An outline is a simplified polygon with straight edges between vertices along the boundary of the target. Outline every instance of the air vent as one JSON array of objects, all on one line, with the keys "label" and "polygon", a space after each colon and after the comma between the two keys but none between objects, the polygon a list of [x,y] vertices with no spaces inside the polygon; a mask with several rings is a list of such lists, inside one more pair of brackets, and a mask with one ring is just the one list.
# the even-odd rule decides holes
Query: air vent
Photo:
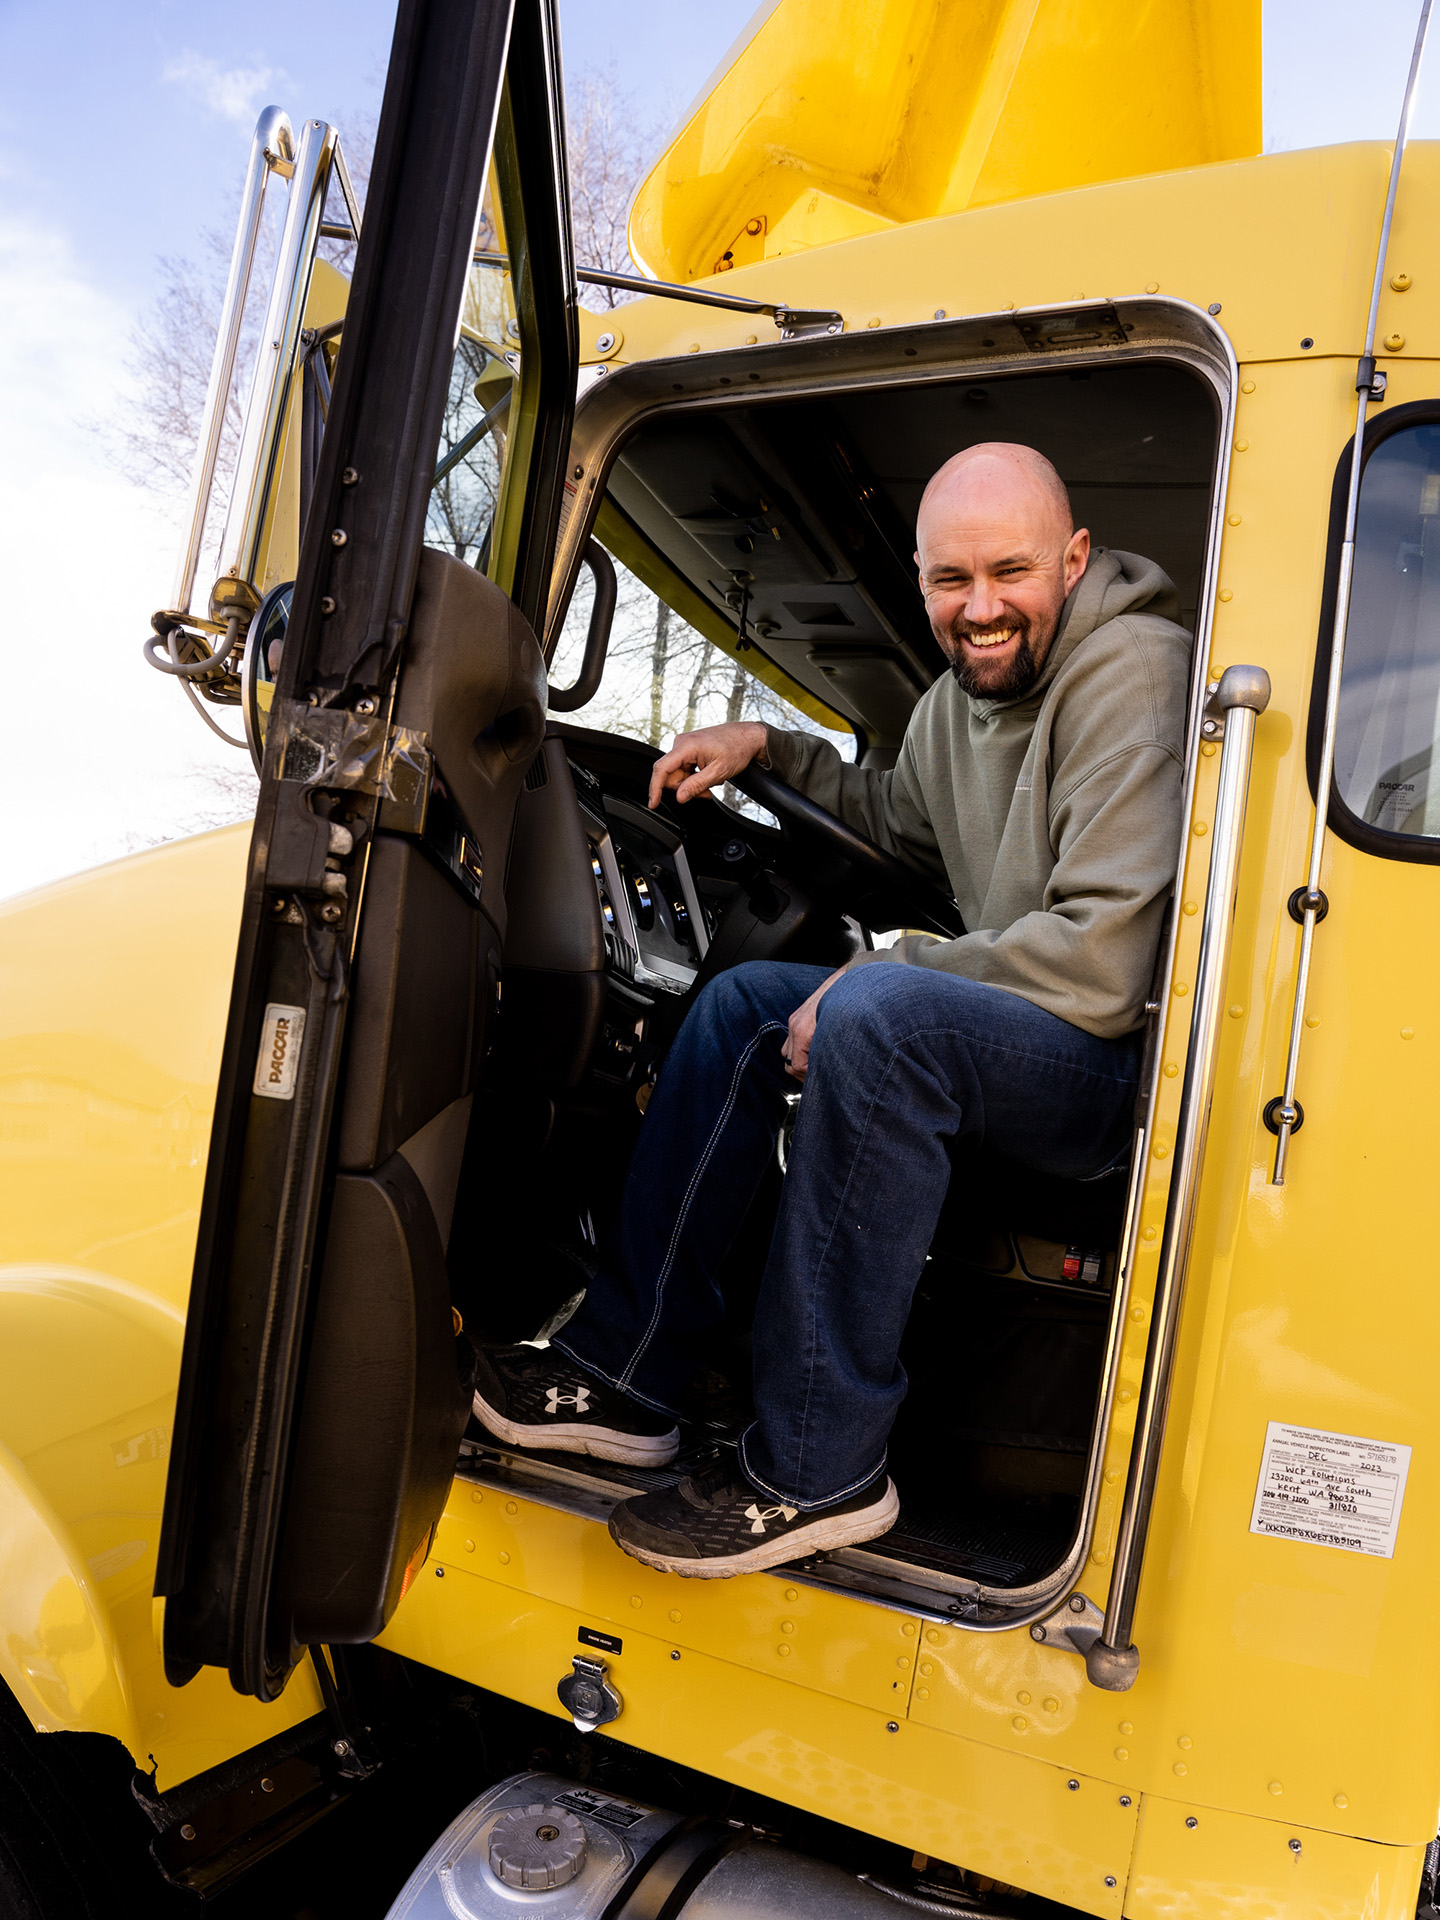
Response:
[{"label": "air vent", "polygon": [[549,777],[543,749],[533,760],[525,776],[524,786],[527,791],[537,791],[547,786]]}]

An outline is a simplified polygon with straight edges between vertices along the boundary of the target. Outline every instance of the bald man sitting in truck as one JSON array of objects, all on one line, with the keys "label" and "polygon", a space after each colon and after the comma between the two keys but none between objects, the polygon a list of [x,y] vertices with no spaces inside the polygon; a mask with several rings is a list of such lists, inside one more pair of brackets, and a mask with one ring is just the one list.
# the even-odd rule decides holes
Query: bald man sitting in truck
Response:
[{"label": "bald man sitting in truck", "polygon": [[1129,1149],[1147,994],[1178,850],[1190,643],[1171,581],[1149,560],[1092,547],[1053,465],[1032,448],[992,442],[960,452],[930,479],[918,512],[916,565],[931,626],[951,668],[916,703],[893,771],[847,764],[827,740],[748,722],[684,733],[653,767],[651,806],[669,788],[683,804],[759,762],[927,878],[943,878],[969,930],[952,940],[913,934],[836,970],[759,960],[717,975],[698,996],[662,1068],[640,1129],[618,1220],[581,1307],[547,1346],[492,1347],[479,1354],[476,1417],[505,1442],[657,1467],[676,1457],[684,1398],[722,1321],[718,1274],[773,1151],[787,1093],[804,1086],[753,1327],[754,1420],[714,1467],[619,1504],[609,1525],[619,1547],[650,1566],[694,1577],[729,1577],[875,1538],[900,1511],[885,1448],[907,1385],[899,1346],[951,1175],[951,1156],[985,1146],[1044,1173],[1080,1178],[1106,1171]]}]

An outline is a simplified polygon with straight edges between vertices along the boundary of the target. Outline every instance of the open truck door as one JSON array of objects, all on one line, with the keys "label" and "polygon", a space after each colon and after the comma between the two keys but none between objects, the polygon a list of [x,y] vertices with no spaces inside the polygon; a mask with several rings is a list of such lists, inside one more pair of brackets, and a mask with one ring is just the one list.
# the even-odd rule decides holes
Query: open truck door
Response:
[{"label": "open truck door", "polygon": [[[540,646],[575,392],[576,330],[554,0],[401,0],[358,256],[270,714],[198,1238],[156,1588],[165,1598],[166,1673],[181,1684],[204,1663],[227,1667],[236,1690],[272,1700],[308,1646],[368,1641],[382,1630],[423,1558],[446,1498],[471,1396],[444,1258],[474,1084],[500,1000],[504,865],[516,801],[543,734],[546,686]],[[505,356],[513,374],[494,515],[480,566],[425,546],[426,517],[488,168],[506,248],[513,305]]]}]

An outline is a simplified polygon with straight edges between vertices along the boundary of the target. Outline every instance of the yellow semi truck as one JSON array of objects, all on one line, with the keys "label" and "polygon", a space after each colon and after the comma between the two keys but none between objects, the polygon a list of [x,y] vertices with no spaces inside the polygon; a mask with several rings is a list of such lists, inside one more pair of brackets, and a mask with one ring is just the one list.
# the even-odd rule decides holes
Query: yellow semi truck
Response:
[{"label": "yellow semi truck", "polygon": [[[557,31],[549,0],[402,0],[364,214],[332,127],[267,110],[256,131],[173,604],[155,618],[150,658],[257,760],[255,823],[178,842],[12,901],[2,915],[0,1333],[0,1908],[26,1919],[284,1898],[294,1859],[362,1873],[331,1911],[474,1916],[1037,1914],[1403,1919],[1432,1906],[1440,1787],[1440,1656],[1422,1631],[1440,1568],[1434,1143],[1424,1091],[1438,1063],[1440,613],[1428,545],[1440,523],[1440,144],[1361,144],[1260,158],[1259,7],[1251,0],[1074,9],[1058,0],[783,0],[763,8],[639,191],[629,227],[643,298],[597,315],[577,305],[578,282],[624,283],[570,259]],[[909,557],[920,487],[949,453],[994,439],[1029,442],[1054,460],[1096,542],[1149,555],[1176,581],[1194,639],[1183,847],[1156,972],[1133,1154],[1115,1179],[1067,1184],[1003,1163],[957,1178],[906,1336],[910,1391],[893,1440],[902,1518],[881,1540],[733,1582],[689,1582],[636,1565],[609,1540],[607,1514],[657,1472],[507,1448],[468,1418],[465,1339],[545,1339],[571,1306],[617,1193],[653,1077],[696,987],[742,958],[841,959],[897,927],[950,927],[954,906],[770,776],[684,809],[644,807],[658,706],[615,627],[616,602],[682,628],[730,700],[839,737],[867,766],[893,765],[911,706],[941,670]],[[734,1443],[750,1301],[782,1174],[777,1162],[736,1242],[728,1323],[669,1474]],[[222,531],[210,509],[265,194],[286,204]],[[357,241],[348,277],[316,258],[325,236]]]}]

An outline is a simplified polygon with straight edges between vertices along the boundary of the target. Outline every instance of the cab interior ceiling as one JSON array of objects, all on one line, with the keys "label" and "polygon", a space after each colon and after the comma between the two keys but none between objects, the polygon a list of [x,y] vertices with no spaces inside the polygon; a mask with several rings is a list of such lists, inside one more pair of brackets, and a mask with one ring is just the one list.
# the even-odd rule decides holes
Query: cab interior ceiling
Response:
[{"label": "cab interior ceiling", "polygon": [[748,637],[795,681],[855,725],[881,765],[892,759],[915,701],[946,665],[929,628],[916,580],[913,528],[927,478],[955,452],[985,441],[1010,441],[1035,446],[1055,464],[1071,493],[1077,526],[1089,527],[1094,545],[1136,551],[1161,565],[1178,587],[1186,625],[1193,625],[1199,598],[1218,429],[1218,408],[1209,384],[1176,360],[1011,372],[751,403],[725,402],[652,416],[623,445],[608,479],[608,499],[663,558],[734,627],[736,593],[745,593]]}]

